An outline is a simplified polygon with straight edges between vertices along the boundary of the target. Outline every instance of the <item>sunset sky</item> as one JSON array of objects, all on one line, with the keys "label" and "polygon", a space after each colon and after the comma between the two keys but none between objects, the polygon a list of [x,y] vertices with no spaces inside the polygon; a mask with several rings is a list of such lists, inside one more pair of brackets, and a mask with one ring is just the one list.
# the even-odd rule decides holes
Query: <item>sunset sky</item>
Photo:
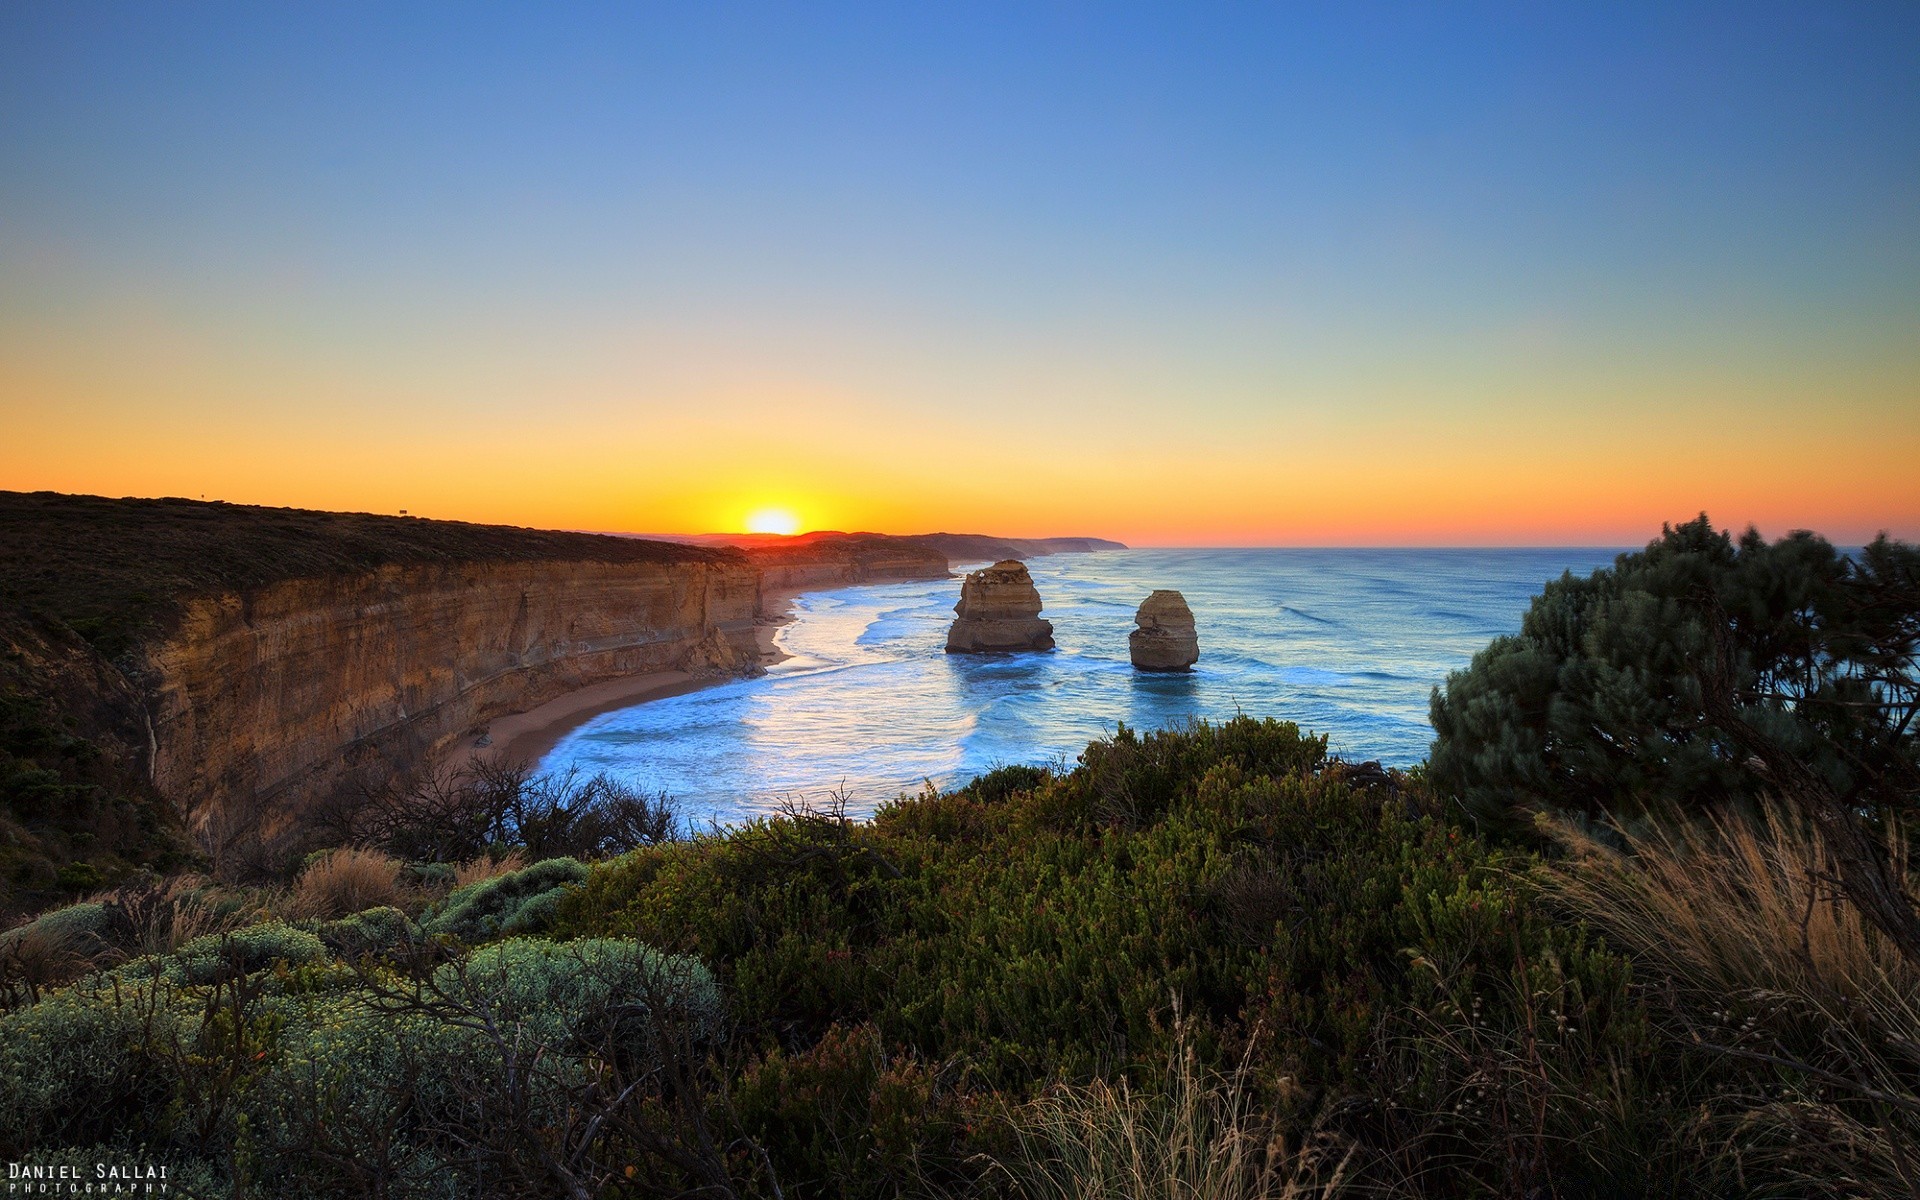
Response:
[{"label": "sunset sky", "polygon": [[1102,535],[1140,544],[1633,544],[1704,509],[1722,524],[1920,537],[1920,5],[1561,5],[726,5],[114,4],[13,2],[0,6],[0,488],[209,498],[583,529],[672,532],[736,529],[771,508],[814,528]]}]

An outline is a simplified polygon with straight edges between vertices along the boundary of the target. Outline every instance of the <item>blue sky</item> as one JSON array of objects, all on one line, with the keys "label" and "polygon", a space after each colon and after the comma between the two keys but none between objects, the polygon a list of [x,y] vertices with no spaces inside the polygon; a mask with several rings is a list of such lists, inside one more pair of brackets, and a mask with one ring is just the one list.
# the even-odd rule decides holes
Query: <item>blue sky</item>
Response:
[{"label": "blue sky", "polygon": [[[1409,6],[651,6],[11,4],[0,12],[0,396],[20,436],[0,458],[0,485],[197,494],[328,507],[413,506],[439,515],[598,527],[713,527],[737,504],[792,503],[821,524],[1107,529],[1142,540],[1630,540],[1700,509],[1765,526],[1920,530],[1920,490],[1891,476],[1920,449],[1920,15],[1913,5]],[[1060,477],[1024,511],[995,501],[1005,482],[934,483],[891,460],[908,447],[940,458],[997,449],[997,472]],[[1399,487],[1342,493],[1365,442]],[[1877,456],[1852,480],[1796,478],[1853,446]],[[1137,502],[1140,480],[1193,495],[1178,513]],[[677,464],[644,482],[620,468],[666,447]]]}]

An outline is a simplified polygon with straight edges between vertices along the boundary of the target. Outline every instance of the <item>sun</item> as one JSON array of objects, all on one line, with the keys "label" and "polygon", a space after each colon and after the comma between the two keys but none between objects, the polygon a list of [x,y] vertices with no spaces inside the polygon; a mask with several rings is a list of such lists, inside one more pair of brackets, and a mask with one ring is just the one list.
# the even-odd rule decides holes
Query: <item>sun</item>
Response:
[{"label": "sun", "polygon": [[766,508],[753,511],[746,520],[746,532],[787,536],[795,534],[800,528],[799,518],[789,510],[778,508]]}]

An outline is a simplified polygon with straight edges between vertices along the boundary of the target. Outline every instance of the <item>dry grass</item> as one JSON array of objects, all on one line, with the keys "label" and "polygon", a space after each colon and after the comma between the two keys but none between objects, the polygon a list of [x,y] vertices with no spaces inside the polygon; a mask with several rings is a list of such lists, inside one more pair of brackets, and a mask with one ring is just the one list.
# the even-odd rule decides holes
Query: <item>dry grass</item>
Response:
[{"label": "dry grass", "polygon": [[1099,1079],[1086,1086],[1059,1085],[1015,1113],[1019,1152],[991,1164],[1024,1200],[1304,1200],[1341,1194],[1347,1184],[1354,1151],[1327,1140],[1289,1146],[1252,1102],[1246,1066],[1226,1075],[1204,1070],[1184,1036],[1169,1057],[1162,1088],[1153,1094],[1134,1090],[1124,1078],[1115,1085]]},{"label": "dry grass", "polygon": [[[1826,1194],[1920,1194],[1920,969],[1878,934],[1832,883],[1827,854],[1816,830],[1776,807],[1755,818],[1628,834],[1626,853],[1614,852],[1572,831],[1561,831],[1570,855],[1548,873],[1546,882],[1673,991],[1670,1015],[1683,1035],[1744,1070],[1748,1084],[1724,1084],[1708,1105],[1738,1166],[1781,1171]],[[1907,840],[1896,830],[1889,842],[1897,861],[1906,860]]]},{"label": "dry grass", "polygon": [[324,919],[340,918],[378,906],[402,907],[408,896],[400,878],[402,863],[377,850],[345,848],[332,851],[310,864],[296,880],[287,904],[291,912],[301,916]]},{"label": "dry grass", "polygon": [[36,1000],[44,991],[71,982],[92,967],[92,948],[85,942],[92,940],[31,925],[14,931],[0,940],[0,1012]]},{"label": "dry grass", "polygon": [[216,903],[211,883],[201,876],[183,875],[123,887],[102,897],[115,911],[116,934],[129,956],[172,953],[184,944],[202,936],[222,933],[250,924],[265,914],[258,904]]},{"label": "dry grass", "polygon": [[526,854],[520,850],[516,849],[499,858],[482,856],[458,865],[455,870],[453,889],[456,890],[474,883],[523,869],[529,865]]}]

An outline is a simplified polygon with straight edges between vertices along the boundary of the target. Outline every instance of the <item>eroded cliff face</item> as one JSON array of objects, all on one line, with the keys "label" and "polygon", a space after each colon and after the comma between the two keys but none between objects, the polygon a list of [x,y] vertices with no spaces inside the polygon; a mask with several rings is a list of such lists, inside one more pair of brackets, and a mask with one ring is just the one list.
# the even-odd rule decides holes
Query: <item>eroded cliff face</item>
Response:
[{"label": "eroded cliff face", "polygon": [[664,669],[736,674],[754,669],[758,573],[744,562],[519,562],[389,566],[368,573],[282,581],[249,594],[192,599],[170,637],[147,650],[144,674],[154,726],[153,782],[180,805],[204,841],[274,831],[335,790],[428,764],[448,745],[502,714],[523,710],[600,680]]},{"label": "eroded cliff face", "polygon": [[747,552],[760,573],[765,597],[777,607],[779,593],[896,580],[943,578],[951,576],[946,555],[906,539],[881,539],[859,540],[843,537],[793,548],[757,547]]}]

